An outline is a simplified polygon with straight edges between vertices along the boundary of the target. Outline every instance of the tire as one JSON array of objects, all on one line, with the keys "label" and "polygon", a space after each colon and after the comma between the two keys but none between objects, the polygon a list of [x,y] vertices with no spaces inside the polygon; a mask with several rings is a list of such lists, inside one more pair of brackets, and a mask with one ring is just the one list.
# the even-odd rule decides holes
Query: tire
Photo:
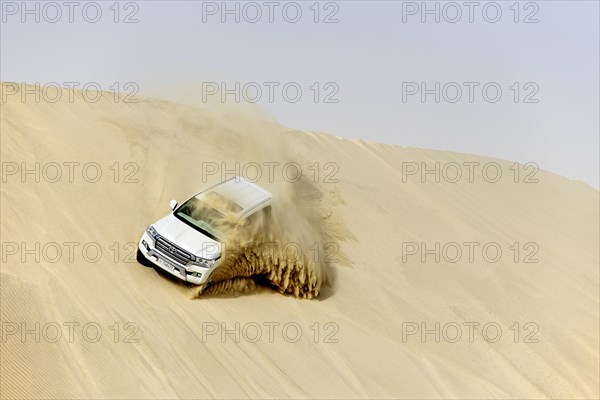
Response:
[{"label": "tire", "polygon": [[136,254],[136,258],[137,262],[146,267],[150,267],[152,266],[139,249],[139,247]]}]

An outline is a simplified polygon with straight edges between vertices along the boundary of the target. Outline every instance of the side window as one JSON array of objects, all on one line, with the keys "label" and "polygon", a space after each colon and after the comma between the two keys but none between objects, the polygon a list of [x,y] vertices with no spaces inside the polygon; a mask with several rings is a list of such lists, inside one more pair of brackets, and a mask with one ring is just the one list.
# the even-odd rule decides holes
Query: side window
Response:
[{"label": "side window", "polygon": [[257,212],[249,216],[245,219],[244,224],[246,226],[251,226],[257,222],[258,220],[259,213]]},{"label": "side window", "polygon": [[269,221],[271,217],[271,207],[270,205],[254,213],[246,218],[244,224],[247,226],[252,226],[255,224],[263,224]]},{"label": "side window", "polygon": [[271,217],[271,205],[269,205],[261,210],[261,211],[264,215],[266,221],[270,221]]}]

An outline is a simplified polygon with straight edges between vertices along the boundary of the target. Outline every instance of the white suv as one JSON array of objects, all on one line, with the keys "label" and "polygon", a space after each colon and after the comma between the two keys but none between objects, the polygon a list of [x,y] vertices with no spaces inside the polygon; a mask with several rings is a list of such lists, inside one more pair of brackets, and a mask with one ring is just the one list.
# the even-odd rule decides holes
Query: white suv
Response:
[{"label": "white suv", "polygon": [[[233,221],[232,228],[260,210],[269,211],[273,196],[267,191],[241,177],[234,177],[211,187],[192,197],[178,207],[175,199],[170,202],[173,212],[150,225],[143,234],[138,245],[137,259],[141,263],[147,260],[182,280],[199,285],[207,283],[212,273],[221,261],[224,234],[222,225],[213,222],[225,219]],[[219,204],[216,208],[212,204]]]}]

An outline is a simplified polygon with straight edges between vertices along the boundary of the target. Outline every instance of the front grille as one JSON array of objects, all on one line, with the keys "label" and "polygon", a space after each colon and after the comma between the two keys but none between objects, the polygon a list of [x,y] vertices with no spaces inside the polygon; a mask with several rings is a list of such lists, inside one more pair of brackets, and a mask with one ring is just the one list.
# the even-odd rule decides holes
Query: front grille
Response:
[{"label": "front grille", "polygon": [[188,252],[172,243],[161,236],[156,239],[156,249],[182,265],[187,265],[192,259],[192,255]]}]

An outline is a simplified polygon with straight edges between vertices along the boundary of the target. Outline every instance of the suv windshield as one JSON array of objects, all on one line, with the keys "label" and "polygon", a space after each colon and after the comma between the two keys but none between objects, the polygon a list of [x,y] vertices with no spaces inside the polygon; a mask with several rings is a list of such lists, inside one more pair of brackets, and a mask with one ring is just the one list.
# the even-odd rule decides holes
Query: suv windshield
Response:
[{"label": "suv windshield", "polygon": [[[215,192],[211,192],[203,196],[200,195],[193,197],[186,202],[174,212],[175,216],[195,229],[215,240],[219,240],[223,235],[224,231],[232,226],[230,215],[226,215],[209,204],[215,203],[216,197],[210,194]],[[228,212],[230,207],[225,207]]]}]

